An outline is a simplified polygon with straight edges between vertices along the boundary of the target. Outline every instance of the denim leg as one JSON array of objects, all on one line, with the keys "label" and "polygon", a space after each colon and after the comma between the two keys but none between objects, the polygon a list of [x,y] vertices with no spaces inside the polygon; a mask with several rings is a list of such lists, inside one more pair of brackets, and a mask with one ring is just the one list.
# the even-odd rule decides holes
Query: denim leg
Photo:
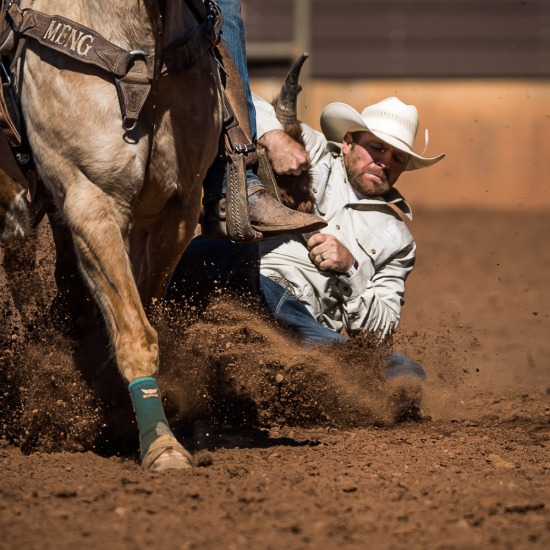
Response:
[{"label": "denim leg", "polygon": [[290,291],[268,278],[259,274],[259,249],[256,243],[234,243],[227,241],[214,241],[196,237],[190,243],[177,266],[168,286],[166,300],[177,307],[194,306],[201,310],[205,307],[217,288],[228,288],[235,291],[253,294],[262,298],[267,308],[274,316],[276,320],[290,327],[298,333],[305,344],[328,344],[336,340],[344,340],[346,337],[318,323],[299,300]]},{"label": "denim leg", "polygon": [[298,300],[290,290],[272,280],[260,274],[260,286],[263,298],[267,306],[274,316],[276,320],[288,326],[298,333],[304,343],[310,345],[329,344],[334,341],[339,340],[345,340],[346,337],[318,323],[306,308],[303,303]]},{"label": "denim leg", "polygon": [[[222,29],[222,36],[234,61],[243,83],[246,96],[253,142],[256,142],[256,115],[250,88],[247,64],[244,27],[242,17],[240,0],[218,0],[217,3],[221,10],[224,21]],[[204,203],[215,200],[226,194],[226,175],[225,170],[226,164],[224,158],[217,158],[208,172],[203,183],[204,191]],[[247,170],[247,189],[262,184],[249,166]]]},{"label": "denim leg", "polygon": [[385,378],[388,380],[403,376],[419,379],[421,381],[425,381],[427,378],[425,371],[421,366],[408,357],[400,353],[395,353],[391,356],[389,365],[385,371]]},{"label": "denim leg", "polygon": [[[297,299],[291,291],[267,277],[260,275],[260,285],[262,294],[267,306],[274,316],[276,320],[291,327],[298,333],[305,344],[322,345],[338,341],[348,340],[348,337],[324,326],[317,322],[301,301]],[[383,375],[388,380],[402,376],[406,376],[424,381],[427,377],[423,368],[411,359],[400,353],[393,353]]]},{"label": "denim leg", "polygon": [[[259,249],[257,244],[241,243],[234,243],[227,241],[210,241],[197,236],[191,242],[177,266],[168,287],[166,298],[171,303],[193,305],[203,309],[216,288],[224,287],[237,291],[260,295],[268,309],[277,321],[293,329],[305,345],[325,345],[337,341],[348,340],[347,336],[341,334],[320,324],[288,288],[264,276],[259,274]],[[400,353],[393,353],[384,374],[387,381],[404,375],[424,382],[427,377],[423,368],[411,359]]]},{"label": "denim leg", "polygon": [[221,10],[224,19],[224,23],[222,29],[222,37],[225,42],[234,61],[243,83],[246,95],[250,119],[253,140],[256,141],[256,115],[250,88],[246,52],[244,26],[241,11],[241,4],[240,0],[218,0],[217,3]]}]

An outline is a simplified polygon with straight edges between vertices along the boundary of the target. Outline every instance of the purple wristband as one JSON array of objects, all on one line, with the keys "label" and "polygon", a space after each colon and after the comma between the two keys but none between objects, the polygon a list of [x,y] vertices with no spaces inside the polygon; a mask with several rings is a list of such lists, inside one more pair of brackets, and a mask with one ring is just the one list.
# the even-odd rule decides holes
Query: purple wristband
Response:
[{"label": "purple wristband", "polygon": [[350,269],[345,274],[345,276],[349,278],[350,277],[354,275],[358,271],[359,267],[359,263],[357,259],[355,258],[354,257],[353,263]]}]

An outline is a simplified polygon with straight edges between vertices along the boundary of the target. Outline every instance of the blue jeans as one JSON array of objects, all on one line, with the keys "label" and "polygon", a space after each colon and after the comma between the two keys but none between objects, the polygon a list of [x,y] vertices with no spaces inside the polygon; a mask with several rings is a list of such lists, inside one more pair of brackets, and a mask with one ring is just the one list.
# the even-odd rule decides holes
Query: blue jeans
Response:
[{"label": "blue jeans", "polygon": [[[217,0],[216,2],[220,8],[224,20],[222,30],[222,37],[234,61],[244,86],[246,96],[252,135],[252,141],[256,143],[256,115],[251,92],[247,64],[244,27],[242,17],[240,0]],[[204,193],[204,202],[219,199],[226,191],[226,177],[225,173],[226,163],[224,159],[217,157],[207,174],[203,183]],[[254,173],[251,168],[247,168],[247,188],[262,184]]]},{"label": "blue jeans", "polygon": [[284,281],[277,282],[260,274],[259,279],[259,286],[262,298],[270,311],[278,322],[292,328],[298,335],[305,345],[325,345],[337,341],[347,340],[347,337],[318,323],[302,302],[297,299],[290,286]]},{"label": "blue jeans", "polygon": [[[317,322],[302,302],[297,299],[289,286],[282,281],[278,283],[260,274],[260,284],[261,294],[267,306],[277,321],[293,329],[299,336],[304,345],[326,345],[338,341],[344,341],[350,338],[341,334]],[[384,374],[387,380],[401,376],[407,376],[419,379],[423,381],[427,378],[423,368],[405,355],[398,353],[393,353]]]},{"label": "blue jeans", "polygon": [[253,140],[256,141],[256,115],[251,92],[247,64],[244,27],[241,11],[241,4],[240,0],[217,0],[216,2],[221,10],[224,21],[222,29],[222,37],[227,46],[236,66],[244,86],[249,114]]},{"label": "blue jeans", "polygon": [[[292,330],[304,345],[327,345],[337,341],[347,341],[348,337],[320,324],[294,294],[289,284],[283,281],[277,282],[259,273],[260,259],[258,245],[253,243],[235,243],[227,241],[213,241],[196,237],[191,242],[179,263],[170,282],[167,293],[167,300],[174,303],[178,308],[183,302],[202,310],[216,289],[222,287],[243,294],[258,296],[277,322]],[[422,367],[403,354],[393,352],[385,372],[386,380],[406,375],[421,380],[426,380],[426,375]]]}]

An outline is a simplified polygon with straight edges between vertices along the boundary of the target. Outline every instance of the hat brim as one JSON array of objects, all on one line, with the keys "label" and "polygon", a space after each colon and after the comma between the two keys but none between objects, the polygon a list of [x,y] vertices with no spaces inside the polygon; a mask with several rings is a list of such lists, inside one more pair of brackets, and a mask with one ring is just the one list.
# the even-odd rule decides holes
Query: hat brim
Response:
[{"label": "hat brim", "polygon": [[442,154],[435,157],[424,157],[416,153],[405,143],[389,135],[369,127],[359,113],[353,107],[341,102],[336,102],[330,104],[325,107],[321,115],[321,129],[327,140],[339,143],[343,142],[344,136],[349,132],[366,131],[374,135],[386,143],[411,156],[404,170],[413,170],[423,168],[434,164],[440,161],[446,154]]}]

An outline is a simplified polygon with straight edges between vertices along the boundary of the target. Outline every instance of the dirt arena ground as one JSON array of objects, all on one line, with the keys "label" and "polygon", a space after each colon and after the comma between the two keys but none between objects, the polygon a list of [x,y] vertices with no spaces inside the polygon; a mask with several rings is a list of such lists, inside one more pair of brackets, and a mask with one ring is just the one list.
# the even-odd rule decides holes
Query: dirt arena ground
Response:
[{"label": "dirt arena ground", "polygon": [[401,548],[550,548],[550,363],[549,214],[517,210],[513,212],[416,211],[412,228],[420,248],[417,266],[409,281],[401,328],[393,346],[421,362],[429,375],[423,402],[424,421],[394,423],[386,389],[378,380],[376,365],[380,353],[366,340],[346,349],[304,351],[254,313],[219,300],[199,323],[159,322],[164,397],[175,428],[195,455],[199,466],[190,472],[144,473],[136,463],[136,433],[126,392],[112,371],[102,333],[96,329],[73,341],[50,326],[48,310],[52,297],[52,251],[47,227],[41,227],[35,239],[2,250],[0,321],[2,391],[0,395],[0,548],[202,549]]}]

